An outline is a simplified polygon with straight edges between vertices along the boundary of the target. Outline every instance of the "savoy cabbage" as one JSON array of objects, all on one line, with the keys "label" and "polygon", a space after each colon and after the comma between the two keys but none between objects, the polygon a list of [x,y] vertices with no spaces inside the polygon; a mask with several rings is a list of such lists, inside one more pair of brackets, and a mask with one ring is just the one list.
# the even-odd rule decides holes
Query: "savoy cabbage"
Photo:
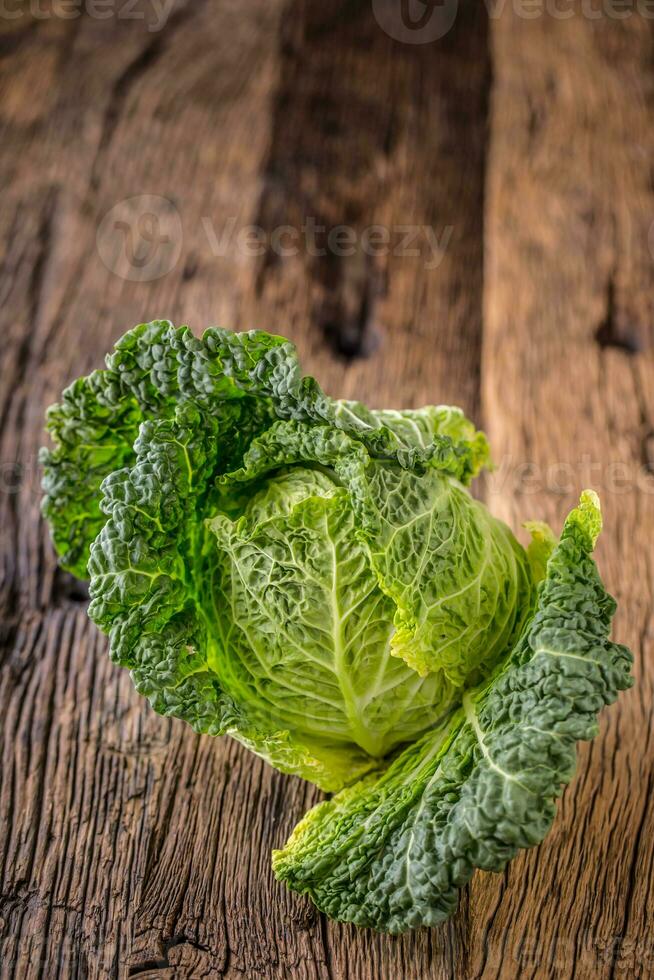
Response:
[{"label": "savoy cabbage", "polygon": [[310,811],[272,861],[276,874],[334,918],[393,932],[440,922],[455,909],[457,890],[477,867],[498,871],[519,849],[540,842],[552,822],[556,798],[573,775],[576,741],[594,736],[598,711],[631,683],[629,651],[608,639],[614,600],[605,592],[591,555],[601,524],[598,498],[587,490],[567,520],[558,543],[545,524],[528,524],[533,541],[525,551],[508,528],[468,493],[467,485],[488,461],[487,440],[455,407],[383,412],[327,397],[313,378],[302,377],[293,345],[279,336],[208,329],[200,339],[164,320],[138,326],[123,336],[102,369],[74,382],[47,415],[54,448],[42,451],[45,514],[63,567],[90,581],[90,618],[109,635],[111,658],[131,671],[136,687],[160,713],[185,719],[199,732],[231,735],[283,772],[301,776],[336,794]]}]

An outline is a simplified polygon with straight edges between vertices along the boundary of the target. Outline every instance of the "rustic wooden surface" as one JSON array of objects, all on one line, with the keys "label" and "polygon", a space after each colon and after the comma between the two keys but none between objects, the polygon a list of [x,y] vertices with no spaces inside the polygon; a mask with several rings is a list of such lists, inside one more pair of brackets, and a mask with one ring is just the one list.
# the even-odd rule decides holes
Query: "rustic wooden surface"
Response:
[{"label": "rustic wooden surface", "polygon": [[[430,45],[400,44],[379,28],[370,3],[308,0],[178,1],[161,31],[131,17],[0,16],[0,476],[1,566],[0,977],[200,977],[386,978],[602,978],[654,976],[652,927],[654,838],[651,656],[654,506],[653,288],[654,278],[654,33],[651,19],[584,15],[520,17],[514,5],[460,3],[453,29]],[[602,717],[600,736],[580,749],[577,778],[563,797],[554,829],[542,846],[522,855],[500,876],[477,873],[448,925],[395,940],[331,923],[273,881],[269,857],[319,792],[277,774],[230,741],[196,737],[185,725],[156,717],[106,656],[106,643],[86,619],[84,589],[57,569],[39,513],[37,454],[45,409],[66,382],[95,366],[124,328],[161,315],[193,326],[266,327],[296,340],[305,363],[331,393],[397,406],[449,401],[463,405],[489,432],[499,468],[481,487],[492,509],[512,523],[543,516],[558,525],[582,484],[602,492],[607,527],[597,555],[607,583],[620,602],[614,633],[635,651],[637,686]],[[429,226],[445,247],[435,268],[421,255],[351,255],[249,256],[234,243],[215,248],[223,227],[301,225],[309,219],[329,227],[383,225],[398,242],[399,225]],[[140,194],[171,200],[162,223],[179,214],[181,253],[169,272],[133,282],[125,255],[111,258],[98,230],[107,211]]]}]

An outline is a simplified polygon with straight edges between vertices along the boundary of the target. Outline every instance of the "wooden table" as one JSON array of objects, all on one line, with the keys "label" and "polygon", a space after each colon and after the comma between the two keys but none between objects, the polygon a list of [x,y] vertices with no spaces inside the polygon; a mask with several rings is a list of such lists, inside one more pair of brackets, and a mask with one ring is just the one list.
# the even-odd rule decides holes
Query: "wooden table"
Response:
[{"label": "wooden table", "polygon": [[[641,14],[590,17],[602,4],[526,17],[520,4],[460,3],[452,29],[431,44],[399,42],[379,25],[380,3],[306,0],[177,1],[164,24],[154,24],[151,1],[101,19],[93,6],[0,18],[0,376],[2,623],[0,824],[2,977],[365,978],[651,977],[654,837],[651,655],[654,509],[654,401],[652,332],[654,260],[654,21]],[[488,432],[499,468],[479,488],[492,510],[517,528],[526,517],[560,522],[584,484],[601,491],[606,529],[597,553],[602,573],[620,603],[614,633],[635,650],[637,686],[602,716],[598,739],[580,747],[578,770],[546,843],[515,860],[503,875],[476,874],[450,924],[395,940],[331,923],[273,880],[269,858],[319,792],[273,771],[229,740],[195,736],[183,723],[157,718],[107,656],[105,640],[86,619],[84,588],[58,569],[39,512],[37,450],[43,439],[43,413],[65,383],[96,366],[124,329],[155,316],[188,323],[198,332],[210,324],[271,329],[297,341],[305,366],[331,393],[396,407],[448,401],[464,407]],[[353,229],[317,256],[306,227]],[[266,234],[263,253],[238,233],[251,224]]]}]

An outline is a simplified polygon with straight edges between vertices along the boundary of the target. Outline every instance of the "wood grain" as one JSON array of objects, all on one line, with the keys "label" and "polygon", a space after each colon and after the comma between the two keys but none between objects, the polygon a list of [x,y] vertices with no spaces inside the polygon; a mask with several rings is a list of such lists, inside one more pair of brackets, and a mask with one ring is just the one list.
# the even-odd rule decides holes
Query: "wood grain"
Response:
[{"label": "wood grain", "polygon": [[[0,523],[0,726],[0,977],[249,977],[345,978],[646,977],[654,973],[652,940],[651,669],[654,418],[652,375],[653,181],[653,35],[645,19],[520,18],[512,7],[461,3],[453,29],[433,45],[403,45],[383,33],[368,2],[297,0],[176,2],[162,30],[150,31],[146,20],[49,17],[0,22]],[[620,603],[615,634],[636,652],[638,685],[603,717],[599,739],[581,749],[578,776],[563,798],[555,828],[541,847],[519,857],[502,876],[476,874],[450,924],[395,940],[331,923],[273,881],[269,856],[320,793],[298,780],[280,776],[230,741],[196,737],[185,725],[156,717],[106,656],[106,642],[86,619],[84,588],[57,569],[40,515],[37,461],[45,409],[68,381],[94,367],[126,327],[159,315],[202,329],[211,323],[284,332],[298,343],[305,366],[334,394],[401,406],[448,401],[460,404],[487,427],[499,466],[482,488],[493,510],[516,527],[527,517],[546,517],[557,526],[581,484],[602,492],[607,528],[598,554],[603,574]],[[105,214],[137,215],[125,199],[155,195],[161,227],[181,227],[175,261],[133,279],[135,266],[103,236]],[[301,231],[309,218],[329,230],[347,224],[356,235],[353,255],[309,255]],[[282,224],[300,231],[297,254],[281,256],[272,239]],[[391,246],[367,255],[363,235],[375,224],[387,229]],[[403,226],[418,228],[419,256],[397,250]],[[252,225],[265,245],[257,256],[237,236]],[[425,227],[445,245],[433,265]]]},{"label": "wood grain", "polygon": [[[581,18],[524,22],[504,15],[495,25],[493,50],[495,73],[492,150],[488,164],[486,282],[484,308],[483,398],[489,438],[504,466],[491,483],[490,505],[515,527],[538,512],[559,527],[572,495],[588,484],[600,491],[606,527],[596,555],[606,582],[619,604],[613,632],[635,652],[637,685],[602,716],[599,740],[580,748],[577,780],[563,798],[556,827],[541,847],[513,862],[502,881],[479,875],[471,898],[485,923],[487,945],[504,953],[491,971],[479,951],[472,961],[473,975],[511,977],[524,945],[524,976],[553,977],[652,976],[654,956],[645,919],[652,899],[651,718],[652,553],[647,543],[654,520],[654,482],[643,451],[652,429],[654,274],[651,231],[654,208],[651,163],[654,144],[652,33],[638,20],[588,22]],[[530,471],[516,472],[516,461],[531,463]]]}]

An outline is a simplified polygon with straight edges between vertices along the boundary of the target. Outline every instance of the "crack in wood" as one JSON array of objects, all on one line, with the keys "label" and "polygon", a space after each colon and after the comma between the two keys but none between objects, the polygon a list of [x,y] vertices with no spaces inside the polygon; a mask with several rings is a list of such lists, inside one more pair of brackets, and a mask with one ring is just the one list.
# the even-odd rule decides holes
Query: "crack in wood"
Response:
[{"label": "crack in wood", "polygon": [[605,315],[594,335],[601,349],[613,348],[621,351],[628,355],[634,355],[639,353],[644,349],[642,341],[635,326],[627,322],[616,301],[616,282],[614,273],[608,278],[606,294]]}]

